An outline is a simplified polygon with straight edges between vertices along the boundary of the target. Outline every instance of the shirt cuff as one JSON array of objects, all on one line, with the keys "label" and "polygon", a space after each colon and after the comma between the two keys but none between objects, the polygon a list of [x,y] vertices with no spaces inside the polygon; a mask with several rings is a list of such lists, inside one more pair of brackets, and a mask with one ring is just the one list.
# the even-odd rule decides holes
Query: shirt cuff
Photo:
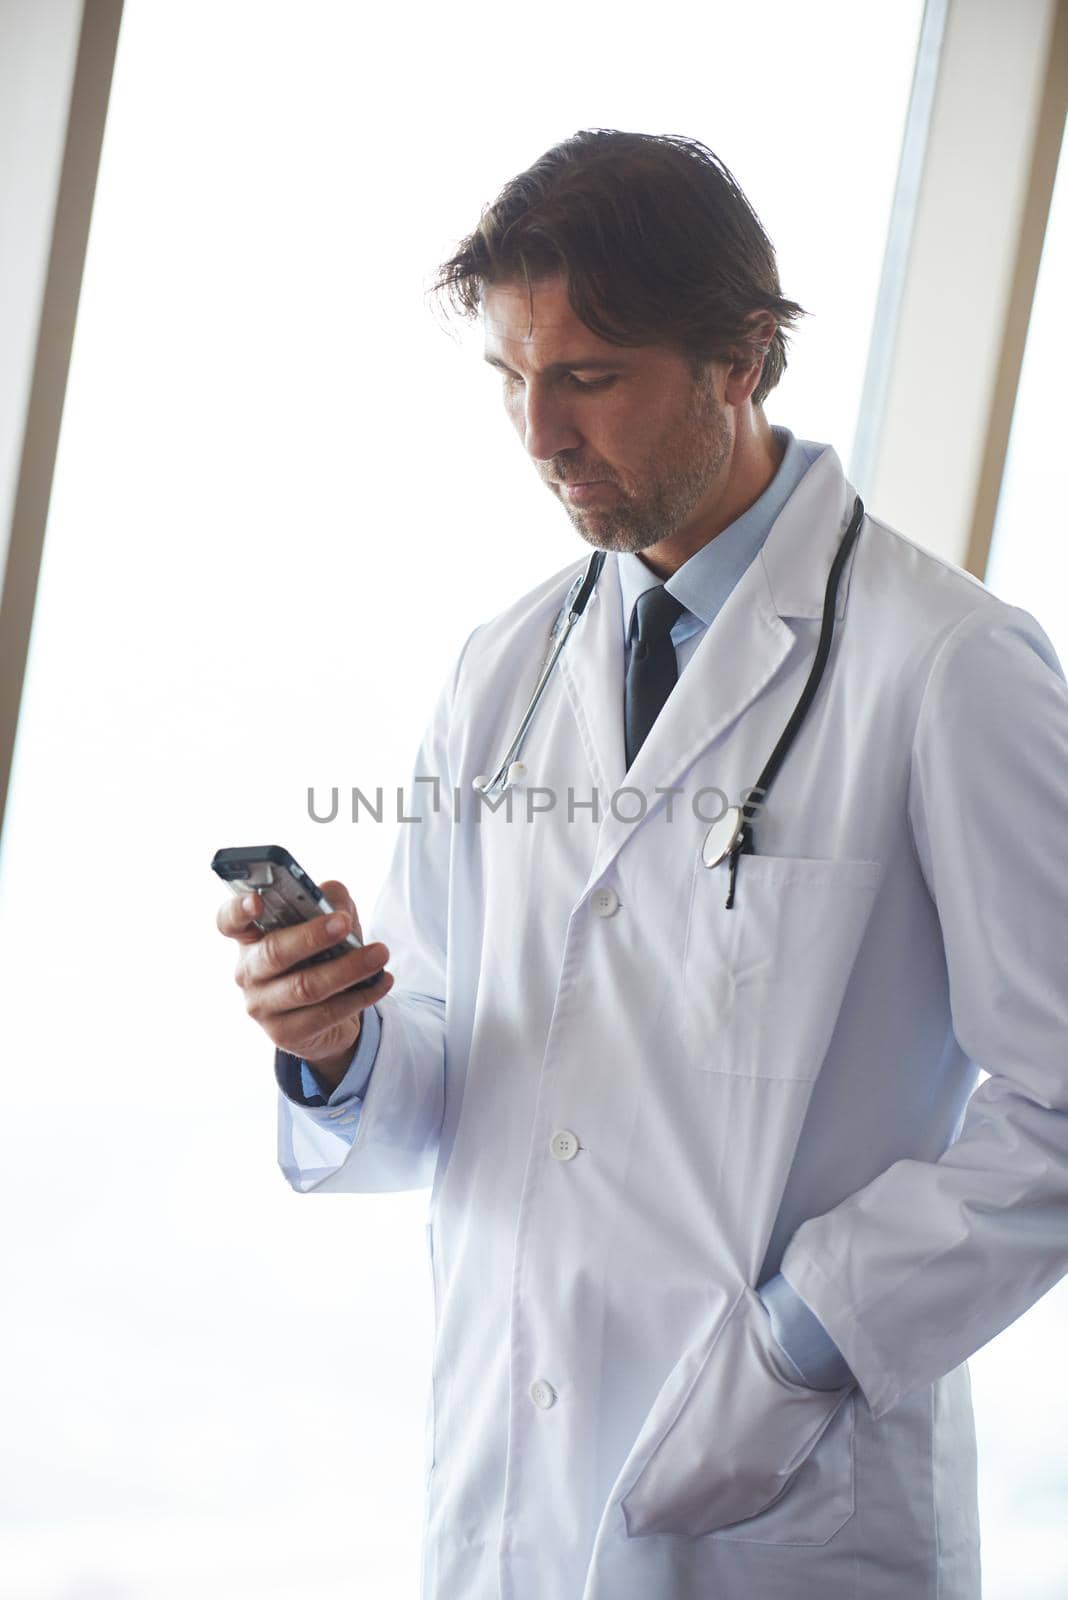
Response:
[{"label": "shirt cuff", "polygon": [[351,1120],[342,1114],[350,1111],[358,1115],[362,1098],[366,1092],[376,1058],[381,1036],[381,1016],[373,1005],[362,1013],[361,1032],[352,1061],[340,1083],[326,1096],[313,1068],[306,1060],[279,1049],[275,1052],[275,1073],[279,1088],[287,1099],[313,1114],[316,1120],[332,1124]]},{"label": "shirt cuff", "polygon": [[779,1273],[756,1290],[769,1313],[772,1334],[787,1360],[797,1373],[801,1382],[812,1389],[829,1390],[842,1387],[853,1380],[853,1374],[835,1343],[815,1314],[788,1281]]}]

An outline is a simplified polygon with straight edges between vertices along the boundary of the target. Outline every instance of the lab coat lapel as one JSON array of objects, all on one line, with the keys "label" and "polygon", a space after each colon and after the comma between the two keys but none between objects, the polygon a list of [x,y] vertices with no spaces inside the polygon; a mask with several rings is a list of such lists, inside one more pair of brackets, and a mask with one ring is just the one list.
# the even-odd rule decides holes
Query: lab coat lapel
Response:
[{"label": "lab coat lapel", "polygon": [[573,638],[569,640],[558,661],[589,766],[592,779],[603,801],[623,783],[626,768],[624,734],[624,659],[621,592],[615,554],[608,554],[597,585]]},{"label": "lab coat lapel", "polygon": [[[636,837],[665,801],[655,790],[678,785],[694,762],[751,707],[801,643],[787,618],[820,618],[829,569],[854,502],[836,453],[828,447],[810,468],[773,525],[764,544],[700,642],[628,772],[624,761],[624,654],[619,577],[614,554],[607,559],[598,586],[598,603],[586,611],[587,628],[572,641],[577,648],[560,656],[562,673],[600,798],[603,817],[590,884],[597,882],[626,842]],[[638,800],[626,795],[620,803],[621,818],[614,815],[608,802],[623,787],[634,787],[648,798],[645,819],[631,821]],[[843,616],[853,555],[840,579],[836,616]],[[775,727],[767,753],[781,729]]]},{"label": "lab coat lapel", "polygon": [[[631,821],[639,803],[638,796],[622,796],[617,817],[608,805],[610,794],[602,797],[604,815],[591,882],[603,874],[621,848],[639,834],[665,802],[655,791],[683,785],[687,771],[706,749],[738,720],[772,679],[795,644],[795,634],[777,615],[761,564],[753,562],[702,639],[629,769],[613,787],[634,788],[644,796],[647,809],[643,820]],[[623,729],[622,676],[615,716]]]}]

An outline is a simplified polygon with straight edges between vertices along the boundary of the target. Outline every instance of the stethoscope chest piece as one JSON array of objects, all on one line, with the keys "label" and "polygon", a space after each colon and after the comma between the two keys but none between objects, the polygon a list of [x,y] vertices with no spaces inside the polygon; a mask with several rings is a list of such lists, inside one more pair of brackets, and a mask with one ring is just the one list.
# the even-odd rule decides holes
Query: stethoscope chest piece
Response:
[{"label": "stethoscope chest piece", "polygon": [[714,868],[729,856],[740,840],[745,820],[741,808],[737,806],[730,806],[722,817],[710,826],[705,836],[702,847],[702,860],[705,868]]}]

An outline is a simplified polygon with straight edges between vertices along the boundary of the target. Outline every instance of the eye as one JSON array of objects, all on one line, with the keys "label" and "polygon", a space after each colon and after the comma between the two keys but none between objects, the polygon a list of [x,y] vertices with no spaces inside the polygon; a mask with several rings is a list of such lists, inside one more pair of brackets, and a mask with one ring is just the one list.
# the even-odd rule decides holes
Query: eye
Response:
[{"label": "eye", "polygon": [[574,374],[569,374],[570,379],[576,388],[584,390],[594,390],[606,388],[615,382],[615,374],[600,379],[583,381]]}]

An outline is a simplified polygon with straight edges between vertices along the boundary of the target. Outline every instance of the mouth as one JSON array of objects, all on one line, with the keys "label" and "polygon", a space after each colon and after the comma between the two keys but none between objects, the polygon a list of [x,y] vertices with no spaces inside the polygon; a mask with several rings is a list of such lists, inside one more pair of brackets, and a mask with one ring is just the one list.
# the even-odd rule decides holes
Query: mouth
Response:
[{"label": "mouth", "polygon": [[579,504],[596,501],[607,493],[615,492],[615,486],[606,480],[592,480],[588,482],[559,484],[569,501]]}]

